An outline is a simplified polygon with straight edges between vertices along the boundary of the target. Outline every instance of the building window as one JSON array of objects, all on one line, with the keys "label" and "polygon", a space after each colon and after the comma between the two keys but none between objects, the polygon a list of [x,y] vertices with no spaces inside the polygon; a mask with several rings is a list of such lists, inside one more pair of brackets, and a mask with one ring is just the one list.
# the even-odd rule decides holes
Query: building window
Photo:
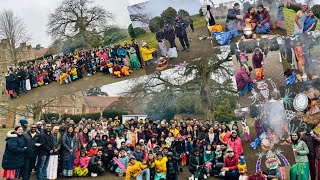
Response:
[{"label": "building window", "polygon": [[94,111],[97,111],[97,107],[94,107]]},{"label": "building window", "polygon": [[8,111],[3,109],[0,109],[0,119],[6,119],[7,117],[7,115]]}]

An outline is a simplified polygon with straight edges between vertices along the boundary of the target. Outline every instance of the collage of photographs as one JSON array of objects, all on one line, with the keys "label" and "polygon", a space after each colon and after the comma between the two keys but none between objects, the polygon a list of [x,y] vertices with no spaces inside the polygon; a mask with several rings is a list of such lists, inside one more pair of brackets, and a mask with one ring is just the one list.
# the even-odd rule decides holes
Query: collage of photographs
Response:
[{"label": "collage of photographs", "polygon": [[17,180],[95,179],[180,180],[218,179],[233,180],[320,180],[320,26],[318,22],[320,15],[320,0],[79,0],[0,0],[0,140],[0,179]]}]

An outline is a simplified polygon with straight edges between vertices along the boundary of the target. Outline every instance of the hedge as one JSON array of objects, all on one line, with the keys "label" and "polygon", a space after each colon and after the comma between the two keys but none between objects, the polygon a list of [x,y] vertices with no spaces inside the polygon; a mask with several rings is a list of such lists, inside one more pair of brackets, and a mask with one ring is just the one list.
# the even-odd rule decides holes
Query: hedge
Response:
[{"label": "hedge", "polygon": [[99,120],[101,116],[100,113],[91,113],[87,114],[77,115],[68,114],[64,114],[62,115],[62,119],[66,119],[69,118],[73,120],[74,120],[75,123],[79,123],[79,122],[82,118],[95,120]]},{"label": "hedge", "polygon": [[104,110],[102,114],[102,117],[107,119],[110,118],[115,118],[117,115],[121,120],[122,115],[128,115],[128,113],[120,111],[114,110]]}]

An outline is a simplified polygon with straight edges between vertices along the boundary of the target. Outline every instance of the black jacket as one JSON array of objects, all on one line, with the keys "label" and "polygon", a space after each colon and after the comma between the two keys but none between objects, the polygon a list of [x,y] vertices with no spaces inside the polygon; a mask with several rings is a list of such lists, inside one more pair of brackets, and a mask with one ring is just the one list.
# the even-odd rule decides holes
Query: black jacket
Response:
[{"label": "black jacket", "polygon": [[24,165],[24,156],[26,149],[23,147],[26,147],[26,144],[24,140],[23,136],[19,136],[12,131],[7,132],[6,143],[5,151],[3,155],[2,164],[3,169],[15,169],[22,168]]},{"label": "black jacket", "polygon": [[39,138],[39,143],[41,144],[39,150],[39,155],[50,155],[50,151],[53,150],[54,150],[54,143],[53,134],[52,136],[51,132],[47,132],[44,130],[40,133]]},{"label": "black jacket", "polygon": [[175,32],[177,37],[182,37],[186,35],[187,35],[186,28],[188,27],[188,23],[183,19],[181,18],[180,20],[176,21],[175,26]]},{"label": "black jacket", "polygon": [[98,163],[98,161],[102,161],[102,157],[97,157],[99,156],[95,155],[94,156],[90,158],[89,164],[88,167],[92,167],[100,165]]},{"label": "black jacket", "polygon": [[202,154],[200,154],[199,157],[199,163],[198,163],[196,158],[195,155],[191,155],[189,161],[191,167],[195,168],[196,166],[200,166],[204,165],[204,158]]},{"label": "black jacket", "polygon": [[185,141],[183,140],[174,140],[172,143],[171,147],[175,153],[181,154],[181,153],[185,152]]},{"label": "black jacket", "polygon": [[174,41],[175,37],[175,32],[172,26],[170,25],[165,27],[164,28],[164,36],[166,40],[170,41]]},{"label": "black jacket", "polygon": [[164,32],[162,31],[158,31],[156,34],[156,38],[158,42],[162,42],[165,38]]},{"label": "black jacket", "polygon": [[32,137],[30,132],[29,130],[23,134],[24,139],[26,143],[27,151],[25,153],[25,157],[36,157],[38,153],[39,150],[38,149],[34,144],[39,142],[39,134],[37,131],[34,137]]},{"label": "black jacket", "polygon": [[15,80],[15,76],[12,74],[9,75],[5,77],[6,83],[6,90],[14,90],[16,87]]},{"label": "black jacket", "polygon": [[167,170],[167,175],[173,175],[178,173],[178,165],[176,160],[172,159],[173,160],[168,160],[166,164]]}]

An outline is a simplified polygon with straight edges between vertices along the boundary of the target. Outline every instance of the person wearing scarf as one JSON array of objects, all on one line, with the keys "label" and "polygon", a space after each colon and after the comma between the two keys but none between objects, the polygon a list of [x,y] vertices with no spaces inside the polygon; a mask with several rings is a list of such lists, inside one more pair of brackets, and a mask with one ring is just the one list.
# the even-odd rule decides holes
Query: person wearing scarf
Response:
[{"label": "person wearing scarf", "polygon": [[74,134],[74,130],[72,126],[71,126],[67,128],[67,132],[63,135],[62,140],[63,150],[62,154],[63,162],[62,161],[63,169],[63,176],[66,177],[72,177],[73,175],[73,164],[75,156],[76,150],[76,138]]},{"label": "person wearing scarf", "polygon": [[309,150],[307,145],[304,141],[300,140],[300,134],[298,133],[292,133],[291,136],[292,146],[296,163],[293,165],[292,166],[290,170],[290,180],[297,180],[295,179],[304,180],[309,180],[310,173],[309,172],[309,162],[308,158]]},{"label": "person wearing scarf", "polygon": [[304,22],[303,31],[304,32],[308,32],[313,31],[315,30],[317,25],[318,19],[314,14],[314,11],[313,10],[309,10],[308,13],[308,15]]}]

